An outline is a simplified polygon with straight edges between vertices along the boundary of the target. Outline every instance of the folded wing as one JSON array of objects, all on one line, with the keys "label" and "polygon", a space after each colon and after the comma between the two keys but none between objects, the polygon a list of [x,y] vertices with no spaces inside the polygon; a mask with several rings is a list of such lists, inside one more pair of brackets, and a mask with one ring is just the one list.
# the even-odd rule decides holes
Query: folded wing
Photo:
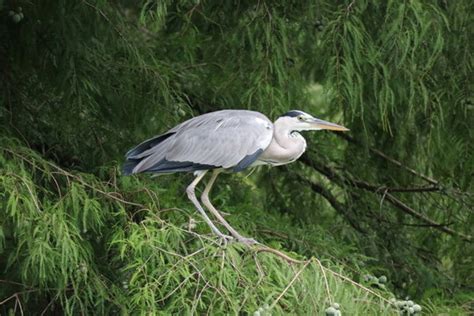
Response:
[{"label": "folded wing", "polygon": [[202,115],[184,122],[165,133],[144,142],[127,153],[127,161],[124,167],[125,174],[145,172],[164,173],[173,172],[203,170],[218,168],[231,168],[235,171],[240,171],[250,166],[269,145],[273,136],[273,125],[267,117],[257,112],[241,110],[223,110]]}]

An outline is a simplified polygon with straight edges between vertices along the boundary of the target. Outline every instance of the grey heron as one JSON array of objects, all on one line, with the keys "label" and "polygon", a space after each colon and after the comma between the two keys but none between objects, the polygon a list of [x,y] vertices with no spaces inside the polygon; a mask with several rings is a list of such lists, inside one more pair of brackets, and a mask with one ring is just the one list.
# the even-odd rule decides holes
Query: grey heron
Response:
[{"label": "grey heron", "polygon": [[[196,177],[189,185],[186,190],[188,197],[200,213],[213,232],[225,240],[230,240],[234,238],[238,241],[247,244],[257,243],[254,239],[243,237],[227,222],[211,203],[209,196],[212,187],[218,175],[223,171],[237,172],[260,165],[269,165],[276,166],[290,163],[298,159],[304,152],[306,148],[306,141],[299,131],[322,130],[348,131],[345,127],[316,118],[302,111],[296,110],[289,111],[281,116],[274,122],[270,121],[264,114],[258,112],[246,110],[223,110],[205,114],[189,119],[166,132],[143,142],[126,153],[126,160],[123,170],[125,175],[141,173],[149,173],[153,174],[183,172],[194,172]],[[201,201],[216,218],[229,232],[232,236],[222,233],[213,223],[196,197],[195,188],[209,170],[214,170],[201,196]]]}]

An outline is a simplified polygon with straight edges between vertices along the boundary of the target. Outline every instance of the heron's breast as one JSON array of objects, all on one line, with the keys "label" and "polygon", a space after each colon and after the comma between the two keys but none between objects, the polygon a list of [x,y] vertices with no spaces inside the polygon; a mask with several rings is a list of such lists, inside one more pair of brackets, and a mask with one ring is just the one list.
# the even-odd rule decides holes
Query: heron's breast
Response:
[{"label": "heron's breast", "polygon": [[258,160],[264,163],[274,165],[281,165],[290,163],[296,160],[305,152],[306,148],[306,142],[303,137],[296,137],[282,144],[273,139],[270,144],[259,157]]}]

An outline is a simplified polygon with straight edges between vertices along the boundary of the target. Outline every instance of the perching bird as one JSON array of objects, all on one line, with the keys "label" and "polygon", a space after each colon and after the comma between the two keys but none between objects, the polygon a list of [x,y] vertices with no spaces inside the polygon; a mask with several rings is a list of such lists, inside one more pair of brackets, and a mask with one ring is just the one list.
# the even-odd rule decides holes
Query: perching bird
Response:
[{"label": "perching bird", "polygon": [[[345,127],[316,118],[302,111],[294,110],[288,112],[281,116],[273,123],[264,115],[258,112],[243,110],[222,110],[197,116],[182,123],[162,134],[145,141],[127,152],[125,165],[123,170],[125,175],[140,173],[156,173],[194,172],[196,177],[186,189],[187,195],[215,234],[226,240],[235,239],[240,242],[248,244],[256,243],[254,239],[243,237],[227,222],[211,203],[209,199],[209,193],[218,175],[223,171],[237,172],[259,165],[269,165],[276,166],[290,163],[298,159],[304,152],[306,148],[306,141],[299,131],[328,129],[326,130],[347,131]],[[212,175],[201,196],[201,201],[233,237],[224,234],[215,226],[202,207],[195,195],[195,188],[209,170],[213,170]]]}]

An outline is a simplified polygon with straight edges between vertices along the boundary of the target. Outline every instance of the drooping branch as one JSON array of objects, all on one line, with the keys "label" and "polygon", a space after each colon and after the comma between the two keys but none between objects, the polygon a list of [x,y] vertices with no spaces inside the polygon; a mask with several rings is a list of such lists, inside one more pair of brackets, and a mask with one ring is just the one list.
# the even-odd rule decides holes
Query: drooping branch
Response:
[{"label": "drooping branch", "polygon": [[[122,198],[120,193],[116,192],[108,192],[92,185],[85,181],[80,175],[76,175],[71,173],[51,162],[44,159],[44,163],[50,167],[56,170],[57,173],[63,175],[68,179],[73,179],[88,188],[94,191],[99,193],[105,197],[116,201],[125,204],[145,208],[145,206],[134,202],[128,201]],[[44,169],[33,160],[26,156],[12,149],[5,148],[4,150],[10,154],[22,160],[34,168],[44,172],[47,171]],[[56,184],[59,190],[59,186],[56,182]]]},{"label": "drooping branch", "polygon": [[[399,161],[389,156],[377,149],[369,147],[369,150],[376,155],[386,160],[395,165],[404,169],[410,173],[416,176],[425,180],[433,185],[438,186],[439,182],[436,180],[411,168],[403,164]],[[359,144],[359,142],[350,136],[346,134],[340,133],[333,133],[351,143],[355,144]]]},{"label": "drooping branch", "polygon": [[[329,166],[311,159],[306,154],[299,160],[306,165],[314,169],[339,185],[346,185],[371,192],[383,196],[384,200],[386,200],[395,207],[405,213],[422,221],[430,227],[451,235],[460,237],[462,240],[472,242],[472,236],[461,233],[454,230],[431,219],[419,212],[415,210],[391,194],[389,190],[382,190],[384,186],[371,184],[357,179],[353,179],[350,177],[345,177],[331,167]],[[426,187],[424,191],[439,191],[439,187]],[[419,191],[407,188],[404,192],[411,192],[409,190],[413,192],[421,192]],[[391,192],[396,192],[395,190]]]},{"label": "drooping branch", "polygon": [[367,233],[362,228],[350,215],[347,210],[347,207],[336,199],[331,193],[331,192],[319,184],[309,180],[301,176],[298,176],[299,181],[302,181],[308,184],[312,190],[314,192],[320,195],[329,202],[330,205],[339,213],[344,216],[351,226],[358,231],[362,233]]},{"label": "drooping branch", "polygon": [[360,180],[352,180],[359,188],[363,188],[374,192],[376,191],[385,192],[403,192],[407,193],[426,192],[434,192],[439,191],[442,189],[440,187],[434,186],[433,185],[427,186],[404,187],[391,187],[383,185],[379,186]]},{"label": "drooping branch", "polygon": [[391,204],[416,218],[417,218],[424,222],[428,224],[432,227],[439,230],[454,236],[458,236],[466,241],[472,241],[472,236],[463,234],[463,233],[455,231],[445,226],[434,221],[420,213],[416,211],[400,200],[391,194],[389,193],[377,192],[384,195],[384,199],[391,203]]}]

